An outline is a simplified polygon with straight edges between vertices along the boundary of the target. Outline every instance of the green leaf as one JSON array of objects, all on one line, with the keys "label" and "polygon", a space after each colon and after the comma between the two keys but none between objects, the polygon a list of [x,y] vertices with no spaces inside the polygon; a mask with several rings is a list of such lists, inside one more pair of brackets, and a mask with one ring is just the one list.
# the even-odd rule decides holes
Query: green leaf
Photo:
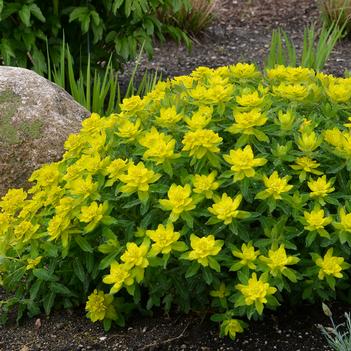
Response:
[{"label": "green leaf", "polygon": [[25,25],[25,26],[30,27],[30,18],[31,14],[30,7],[27,5],[23,5],[18,14],[21,20]]},{"label": "green leaf", "polygon": [[220,264],[218,263],[216,259],[210,256],[208,258],[209,266],[217,272],[220,272],[221,268]]},{"label": "green leaf", "polygon": [[35,17],[40,21],[44,23],[46,20],[40,8],[34,3],[33,2],[30,6],[30,11],[33,15]]},{"label": "green leaf", "polygon": [[60,283],[55,282],[51,282],[53,283],[50,283],[50,290],[58,294],[64,295],[68,295],[69,296],[74,294],[67,288],[67,287]]},{"label": "green leaf", "polygon": [[317,233],[314,231],[312,231],[308,233],[306,237],[306,242],[305,240],[306,247],[312,246],[311,245],[315,240],[317,236]]},{"label": "green leaf", "polygon": [[112,12],[115,16],[117,14],[117,10],[121,7],[124,1],[125,0],[115,0],[112,6]]},{"label": "green leaf", "polygon": [[14,289],[18,284],[21,280],[26,271],[25,267],[20,267],[22,268],[18,269],[10,274],[4,278],[4,285],[10,289]]},{"label": "green leaf", "polygon": [[43,281],[41,280],[36,280],[36,281],[31,287],[29,292],[30,294],[30,299],[34,301],[37,296]]},{"label": "green leaf", "polygon": [[131,10],[132,0],[125,0],[125,13],[126,17],[129,17],[131,13]]},{"label": "green leaf", "polygon": [[207,285],[210,285],[211,284],[213,280],[213,276],[211,271],[206,267],[204,267],[203,266],[202,275]]},{"label": "green leaf", "polygon": [[86,254],[85,259],[85,266],[88,273],[91,273],[93,271],[94,265],[94,255],[90,254]]},{"label": "green leaf", "polygon": [[193,261],[187,270],[185,274],[185,278],[189,278],[195,276],[193,275],[197,275],[196,274],[200,268],[200,264],[198,262],[194,261],[194,263]]},{"label": "green leaf", "polygon": [[131,208],[133,207],[141,204],[141,202],[138,198],[137,200],[130,201],[121,208],[126,209]]},{"label": "green leaf", "polygon": [[44,281],[56,281],[58,278],[53,274],[52,274],[47,270],[43,268],[34,268],[32,272],[35,277]]},{"label": "green leaf", "polygon": [[89,242],[83,237],[79,235],[78,235],[74,237],[75,241],[80,248],[85,252],[92,253],[93,251],[93,249]]},{"label": "green leaf", "polygon": [[69,18],[69,22],[71,22],[77,19],[80,20],[84,17],[89,13],[89,9],[88,8],[84,6],[80,6],[73,9],[73,10],[70,14]]},{"label": "green leaf", "polygon": [[211,321],[216,322],[220,322],[224,320],[225,320],[225,315],[223,314],[213,314],[210,318]]},{"label": "green leaf", "polygon": [[44,297],[43,301],[43,305],[46,315],[49,315],[54,304],[55,299],[56,295],[56,293],[52,291],[51,291]]},{"label": "green leaf", "polygon": [[291,269],[287,268],[288,269],[284,269],[282,272],[283,275],[288,278],[291,282],[295,283],[297,282],[297,278],[295,273]]},{"label": "green leaf", "polygon": [[111,329],[112,321],[109,319],[104,319],[103,322],[103,327],[105,332],[107,332]]},{"label": "green leaf", "polygon": [[75,258],[73,264],[73,270],[75,274],[81,282],[85,282],[86,277],[83,265],[82,264],[79,259],[80,258]]},{"label": "green leaf", "polygon": [[188,247],[185,243],[181,241],[179,243],[178,241],[172,244],[172,250],[180,252],[183,252],[187,250],[188,248]]},{"label": "green leaf", "polygon": [[114,260],[117,254],[116,252],[113,252],[102,259],[99,265],[99,270],[102,270],[108,267]]},{"label": "green leaf", "polygon": [[188,212],[184,212],[182,213],[181,214],[181,218],[186,222],[188,227],[191,228],[193,228],[193,218]]}]

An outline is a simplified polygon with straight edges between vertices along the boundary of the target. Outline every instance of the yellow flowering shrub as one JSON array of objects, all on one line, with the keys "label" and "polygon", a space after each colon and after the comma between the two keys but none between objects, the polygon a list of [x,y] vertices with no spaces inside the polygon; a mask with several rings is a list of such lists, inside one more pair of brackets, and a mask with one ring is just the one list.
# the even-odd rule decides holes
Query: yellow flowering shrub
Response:
[{"label": "yellow flowering shrub", "polygon": [[221,334],[233,338],[246,327],[245,319],[259,318],[267,308],[275,308],[286,299],[315,301],[336,298],[338,292],[350,289],[351,221],[351,78],[338,78],[308,69],[278,66],[260,73],[253,64],[239,64],[215,69],[200,67],[191,74],[159,83],[154,90],[143,98],[135,96],[124,100],[120,113],[104,117],[95,114],[83,121],[81,132],[66,139],[63,159],[34,171],[29,180],[33,185],[29,190],[11,189],[0,201],[0,283],[13,296],[0,303],[0,321],[4,322],[10,309],[18,304],[19,319],[25,312],[30,316],[57,308],[68,308],[85,304],[87,315],[93,322],[102,321],[106,330],[114,322],[121,326],[132,311],[160,307],[168,311],[174,306],[185,312],[204,309],[214,311],[213,320],[220,323]]}]

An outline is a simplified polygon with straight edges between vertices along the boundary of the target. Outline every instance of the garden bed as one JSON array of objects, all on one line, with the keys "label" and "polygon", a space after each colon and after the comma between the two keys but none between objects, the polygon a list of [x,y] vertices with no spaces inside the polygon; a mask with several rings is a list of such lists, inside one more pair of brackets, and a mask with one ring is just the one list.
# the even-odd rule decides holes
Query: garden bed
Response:
[{"label": "garden bed", "polygon": [[[320,28],[320,21],[319,12],[316,0],[250,0],[218,0],[217,9],[217,18],[209,28],[200,35],[193,44],[190,53],[185,46],[169,41],[163,44],[156,43],[154,57],[149,61],[144,54],[141,61],[140,70],[157,70],[164,77],[169,77],[191,73],[198,66],[218,67],[239,62],[253,62],[262,67],[267,56],[273,29],[280,27],[284,29],[296,45],[301,46],[303,37],[304,27],[310,24],[316,24],[316,28]],[[335,75],[343,75],[345,70],[351,70],[351,39],[345,39],[336,46],[326,66],[326,71]],[[123,76],[127,80],[136,63],[132,62],[125,66],[125,72]]]},{"label": "garden bed", "polygon": [[[282,307],[276,312],[267,312],[263,321],[251,322],[247,330],[233,341],[228,338],[219,338],[217,326],[209,320],[209,316],[192,314],[185,316],[173,313],[168,316],[163,315],[161,311],[155,313],[153,317],[134,316],[125,328],[114,327],[109,333],[105,333],[101,325],[92,323],[83,315],[83,309],[72,311],[54,312],[50,317],[40,316],[40,323],[35,319],[25,321],[18,327],[13,322],[0,330],[0,351],[41,351],[106,350],[144,350],[148,351],[165,350],[197,350],[206,351],[221,350],[250,351],[331,351],[317,325],[331,326],[329,320],[323,313],[320,305],[312,306],[304,305],[299,307]],[[344,312],[350,311],[350,307],[336,303],[331,305],[335,321],[344,322]]]}]

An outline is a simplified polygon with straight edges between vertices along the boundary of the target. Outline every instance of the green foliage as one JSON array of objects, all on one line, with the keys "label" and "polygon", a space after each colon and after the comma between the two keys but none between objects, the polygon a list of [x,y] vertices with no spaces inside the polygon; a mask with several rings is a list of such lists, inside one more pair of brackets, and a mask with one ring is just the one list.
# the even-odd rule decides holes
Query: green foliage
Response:
[{"label": "green foliage", "polygon": [[170,9],[160,10],[158,15],[161,20],[166,23],[172,24],[184,30],[185,32],[193,34],[197,34],[210,25],[210,24],[214,18],[215,7],[217,2],[214,0],[190,0],[188,4],[184,4],[176,13]]},{"label": "green foliage", "polygon": [[183,4],[188,4],[188,0],[126,0],[82,1],[54,0],[49,2],[42,0],[18,0],[14,1],[2,0],[0,8],[0,55],[5,65],[27,67],[33,67],[39,74],[47,71],[45,56],[46,50],[46,40],[48,40],[51,56],[56,64],[60,58],[61,39],[64,32],[71,52],[74,58],[82,57],[88,60],[89,54],[94,64],[108,60],[112,52],[116,64],[137,56],[138,47],[144,43],[145,50],[150,56],[152,52],[152,42],[154,35],[162,41],[167,34],[178,40],[183,40],[190,46],[189,40],[184,32],[175,26],[162,23],[157,17],[157,12],[165,8],[170,9],[176,13]]},{"label": "green foliage", "polygon": [[[54,64],[51,60],[48,52],[48,69],[47,78],[63,88],[79,103],[90,111],[103,115],[108,115],[114,112],[120,112],[121,96],[125,97],[129,97],[135,94],[142,96],[151,91],[161,78],[157,73],[151,73],[145,72],[138,84],[135,83],[135,76],[139,67],[138,58],[125,91],[121,91],[121,88],[118,73],[114,68],[111,57],[104,67],[104,70],[92,67],[90,56],[88,56],[87,64],[84,71],[82,67],[78,70],[75,62],[70,52],[69,46],[63,41],[60,53],[60,58],[59,63]],[[140,58],[142,52],[142,48],[138,57]]]},{"label": "green foliage", "polygon": [[120,113],[101,118],[97,113],[83,121],[80,133],[69,137],[65,144],[65,153],[61,161],[43,166],[31,175],[33,186],[26,192],[22,189],[10,189],[0,202],[0,272],[3,286],[13,297],[2,302],[2,321],[14,306],[18,306],[18,319],[25,313],[32,316],[42,311],[49,313],[54,308],[68,308],[86,303],[87,316],[94,322],[101,321],[107,331],[113,321],[121,326],[132,311],[162,307],[168,312],[173,305],[182,311],[202,310],[215,312],[211,319],[221,324],[220,333],[233,338],[247,325],[242,319],[259,319],[267,308],[275,308],[286,299],[316,301],[334,299],[338,293],[349,299],[349,277],[351,249],[351,150],[351,80],[318,73],[310,69],[279,66],[260,73],[253,64],[240,64],[216,69],[200,67],[190,75],[159,83],[142,100],[138,95],[123,100]]},{"label": "green foliage", "polygon": [[351,30],[351,0],[321,0],[320,3],[321,15],[323,20],[327,26],[333,25],[335,23],[339,23],[343,29],[343,33],[349,34]]},{"label": "green foliage", "polygon": [[295,67],[300,66],[314,69],[314,70],[319,71],[323,70],[326,63],[330,55],[338,40],[342,37],[343,27],[338,26],[336,21],[329,26],[323,26],[320,32],[317,40],[316,32],[314,26],[307,27],[304,31],[304,37],[302,51],[298,60],[297,55],[296,48],[293,42],[282,29],[273,30],[269,54],[266,61],[266,67],[271,68],[278,64]]}]

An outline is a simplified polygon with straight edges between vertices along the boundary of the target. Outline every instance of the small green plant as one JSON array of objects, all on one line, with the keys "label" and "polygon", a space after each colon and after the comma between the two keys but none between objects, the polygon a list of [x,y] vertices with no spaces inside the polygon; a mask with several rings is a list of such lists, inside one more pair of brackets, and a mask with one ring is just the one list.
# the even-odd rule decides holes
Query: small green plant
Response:
[{"label": "small green plant", "polygon": [[297,56],[297,50],[293,42],[282,29],[273,30],[269,53],[266,62],[266,67],[272,68],[276,65],[283,65],[295,67],[298,66],[311,68],[317,71],[322,71],[328,59],[338,40],[342,37],[343,29],[338,26],[336,22],[328,26],[323,26],[317,39],[316,31],[313,25],[309,27],[305,28],[302,51],[299,58]]},{"label": "small green plant", "polygon": [[54,64],[50,57],[49,50],[47,50],[47,63],[48,69],[47,78],[69,92],[75,100],[90,111],[95,112],[101,115],[108,115],[113,112],[120,113],[120,105],[123,98],[131,96],[135,94],[143,96],[152,90],[161,78],[157,73],[152,74],[145,72],[137,87],[135,85],[134,79],[139,66],[139,62],[142,51],[142,47],[131,75],[126,91],[121,92],[120,84],[118,76],[118,71],[114,69],[113,63],[111,57],[103,68],[92,68],[90,55],[84,72],[81,66],[79,70],[75,68],[76,64],[72,56],[68,45],[65,44],[65,40],[63,40],[60,55],[59,63]]},{"label": "small green plant", "polygon": [[319,324],[318,326],[322,332],[326,339],[328,344],[333,350],[338,351],[351,351],[351,317],[350,313],[345,313],[344,315],[346,319],[346,323],[342,323],[338,325],[336,325],[333,318],[332,313],[328,306],[323,303],[322,306],[324,312],[330,319],[332,327],[325,327]]},{"label": "small green plant", "polygon": [[334,23],[338,22],[344,29],[344,33],[346,34],[350,33],[351,29],[351,0],[320,0],[320,6],[322,18],[328,26]]},{"label": "small green plant", "polygon": [[207,27],[213,21],[215,14],[215,8],[218,0],[190,0],[188,5],[183,5],[179,11],[175,12],[168,9],[159,12],[158,17],[164,22],[168,23],[173,24],[180,28],[186,32],[194,35],[200,32]]}]

